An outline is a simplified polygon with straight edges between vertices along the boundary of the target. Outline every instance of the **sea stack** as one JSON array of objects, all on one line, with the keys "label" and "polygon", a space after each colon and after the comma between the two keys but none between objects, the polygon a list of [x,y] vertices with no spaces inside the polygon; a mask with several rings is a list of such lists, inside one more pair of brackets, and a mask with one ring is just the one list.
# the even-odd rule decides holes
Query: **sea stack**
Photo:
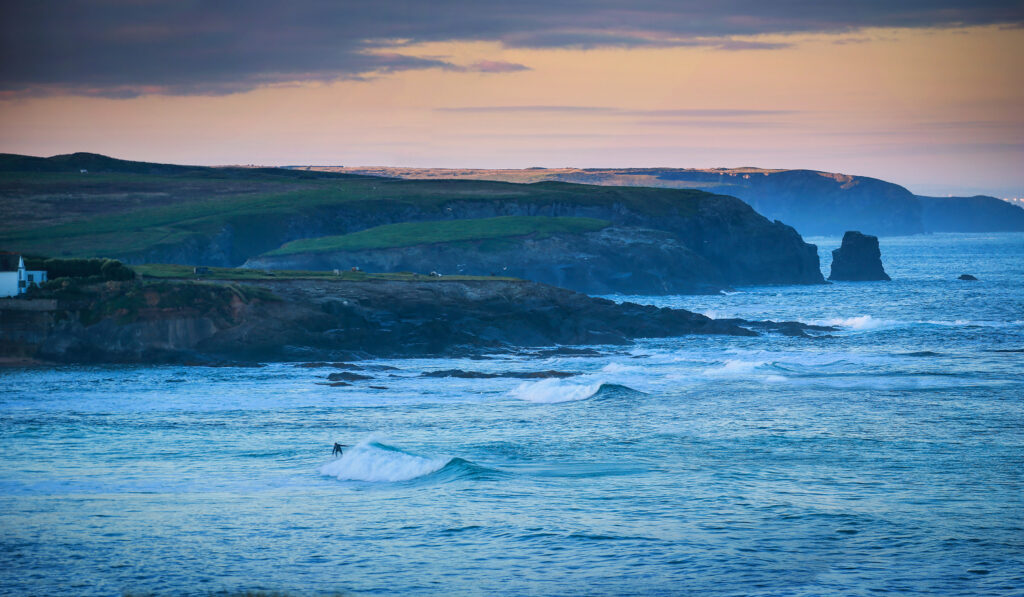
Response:
[{"label": "sea stack", "polygon": [[878,240],[877,236],[867,235],[857,231],[847,231],[844,235],[841,247],[833,251],[833,258],[829,280],[846,281],[887,281],[891,279],[885,272],[882,265]]}]

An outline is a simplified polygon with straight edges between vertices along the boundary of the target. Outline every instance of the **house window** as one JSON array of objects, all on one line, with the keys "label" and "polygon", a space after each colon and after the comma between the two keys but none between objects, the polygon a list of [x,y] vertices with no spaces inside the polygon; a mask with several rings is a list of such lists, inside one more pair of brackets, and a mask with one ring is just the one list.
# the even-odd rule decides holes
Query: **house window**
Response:
[{"label": "house window", "polygon": [[28,281],[29,283],[33,283],[34,281],[34,274],[28,274]]},{"label": "house window", "polygon": [[25,288],[26,286],[26,282],[23,280],[19,280],[18,284],[19,288]]}]

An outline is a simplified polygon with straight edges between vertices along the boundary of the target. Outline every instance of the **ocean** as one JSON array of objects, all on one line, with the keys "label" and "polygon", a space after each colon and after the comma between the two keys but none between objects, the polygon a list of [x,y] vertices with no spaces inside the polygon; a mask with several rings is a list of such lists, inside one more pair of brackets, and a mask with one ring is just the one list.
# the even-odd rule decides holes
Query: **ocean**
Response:
[{"label": "ocean", "polygon": [[[272,363],[260,369],[169,366],[71,366],[0,370],[0,593],[18,595],[213,594],[263,590],[294,594],[627,595],[1024,595],[1024,234],[936,234],[881,239],[883,262],[893,281],[748,288],[717,296],[611,297],[693,310],[712,316],[801,321],[838,327],[825,337],[685,337],[598,348],[596,355],[500,354],[484,359],[381,360],[359,363],[373,379],[344,387],[319,386],[334,369]],[[433,378],[422,373],[448,369],[490,373],[556,370],[577,375],[559,379]],[[816,238],[826,275],[839,238]],[[340,459],[330,456],[334,441],[349,445]],[[976,275],[977,283],[956,280],[963,273]]]}]

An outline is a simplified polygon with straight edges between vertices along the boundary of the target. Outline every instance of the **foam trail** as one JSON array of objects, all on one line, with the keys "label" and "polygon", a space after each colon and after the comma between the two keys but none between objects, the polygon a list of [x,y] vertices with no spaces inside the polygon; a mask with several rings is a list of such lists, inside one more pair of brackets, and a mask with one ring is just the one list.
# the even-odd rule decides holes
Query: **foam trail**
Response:
[{"label": "foam trail", "polygon": [[873,318],[870,314],[860,316],[845,318],[834,318],[826,321],[825,325],[851,328],[855,330],[866,330],[875,329],[887,325],[887,322]]},{"label": "foam trail", "polygon": [[593,396],[601,389],[601,383],[585,384],[574,383],[552,378],[539,381],[522,383],[510,392],[510,396],[524,401],[536,403],[557,403],[582,400]]},{"label": "foam trail", "polygon": [[375,482],[396,482],[409,480],[431,474],[443,468],[449,463],[450,459],[429,458],[404,452],[396,448],[373,441],[364,441],[344,452],[342,457],[320,466],[317,471],[324,475],[336,477],[340,480]]}]

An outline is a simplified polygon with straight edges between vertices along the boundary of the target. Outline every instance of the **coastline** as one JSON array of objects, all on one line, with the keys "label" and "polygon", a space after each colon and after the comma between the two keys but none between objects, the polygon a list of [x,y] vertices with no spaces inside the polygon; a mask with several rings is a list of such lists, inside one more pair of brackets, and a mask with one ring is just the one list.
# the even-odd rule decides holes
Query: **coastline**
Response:
[{"label": "coastline", "polygon": [[76,284],[70,281],[0,308],[0,333],[5,361],[31,366],[58,363],[230,363],[249,364],[272,361],[356,360],[384,357],[456,356],[560,345],[625,345],[636,339],[703,334],[757,336],[759,330],[799,336],[814,326],[714,319],[684,310],[615,302],[529,281],[464,277],[457,279],[440,278],[343,280],[288,278],[250,280],[190,279],[143,280]]}]

